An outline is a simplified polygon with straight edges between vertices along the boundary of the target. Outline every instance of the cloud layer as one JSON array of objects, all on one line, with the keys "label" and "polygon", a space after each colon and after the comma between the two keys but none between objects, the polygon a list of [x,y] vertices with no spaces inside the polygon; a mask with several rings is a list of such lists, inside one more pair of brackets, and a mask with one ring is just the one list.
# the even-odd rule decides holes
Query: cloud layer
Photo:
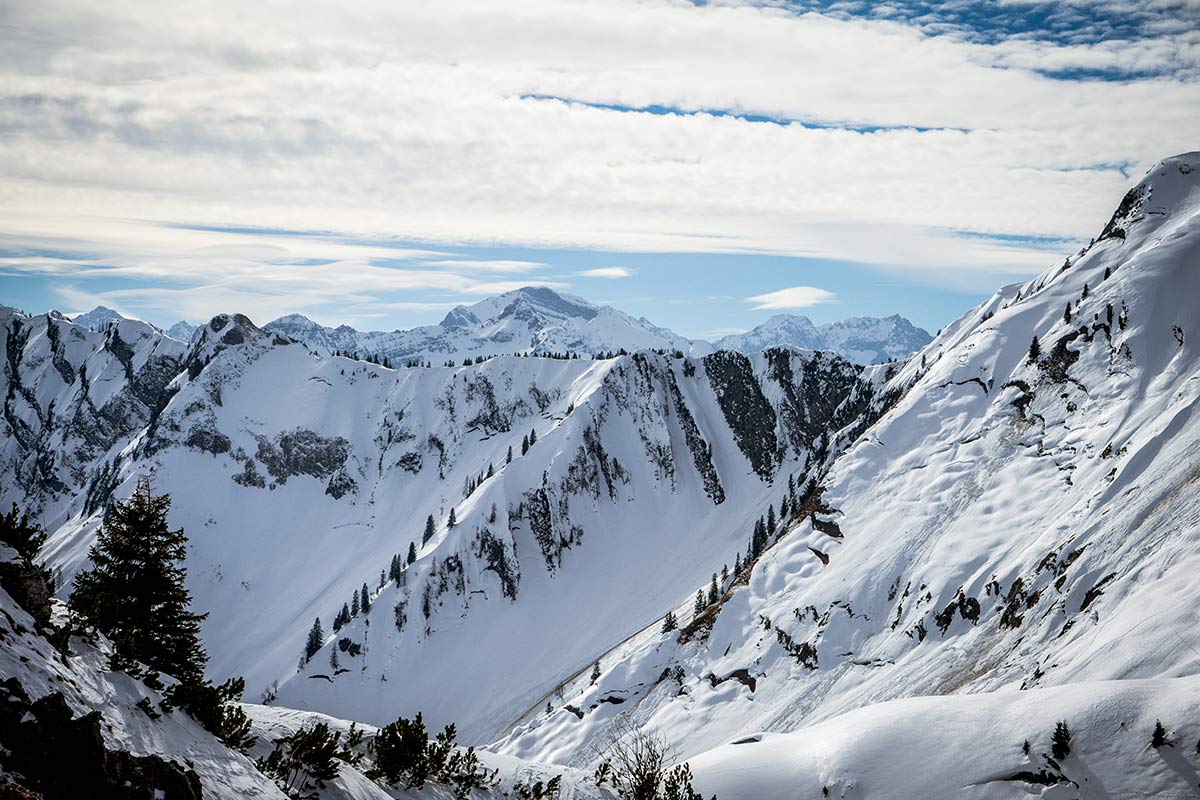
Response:
[{"label": "cloud layer", "polygon": [[[342,291],[361,314],[386,313],[385,303],[423,302],[404,293],[435,292],[438,302],[532,280],[564,284],[549,264],[521,259],[466,262],[452,255],[402,252],[396,243],[509,245],[636,251],[768,253],[859,261],[918,272],[943,283],[968,286],[1045,267],[1048,248],[1092,234],[1130,181],[1159,157],[1194,148],[1200,125],[1200,39],[1194,26],[1168,26],[1135,39],[971,35],[960,19],[940,26],[935,13],[894,21],[858,15],[837,3],[818,14],[760,4],[550,0],[283,4],[212,1],[189,11],[157,3],[81,4],[50,1],[9,6],[0,56],[0,230],[9,257],[0,270],[58,276],[83,295],[96,274],[153,276],[159,283],[129,302],[174,302],[183,312],[298,292],[288,310],[302,309],[323,292]],[[324,231],[336,237],[249,237],[220,229],[200,233],[178,225]],[[76,260],[38,256],[54,248],[88,254]],[[1187,20],[1195,4],[1160,4]],[[618,277],[611,267],[590,274]]]}]

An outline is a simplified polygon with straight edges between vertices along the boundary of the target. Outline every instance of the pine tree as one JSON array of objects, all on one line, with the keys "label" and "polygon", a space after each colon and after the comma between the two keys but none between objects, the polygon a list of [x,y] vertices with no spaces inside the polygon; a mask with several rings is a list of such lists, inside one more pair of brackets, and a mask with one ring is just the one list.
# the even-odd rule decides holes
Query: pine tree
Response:
[{"label": "pine tree", "polygon": [[1164,746],[1173,746],[1174,742],[1169,739],[1165,728],[1160,720],[1156,720],[1150,743],[1153,748],[1158,749]]},{"label": "pine tree", "polygon": [[351,617],[349,606],[344,603],[340,611],[335,616],[332,625],[332,627],[335,632],[339,630],[350,621]]},{"label": "pine tree", "polygon": [[399,581],[399,574],[402,568],[399,555],[394,553],[389,565],[388,576],[389,580],[397,582]]},{"label": "pine tree", "polygon": [[1066,324],[1070,324],[1072,320],[1070,303],[1068,302],[1065,308],[1064,313],[1063,319]]},{"label": "pine tree", "polygon": [[703,589],[698,590],[694,605],[694,614],[697,616],[701,614],[706,608],[704,593]]},{"label": "pine tree", "polygon": [[531,429],[529,436],[529,444],[531,447],[537,442],[537,438],[536,429]]},{"label": "pine tree", "polygon": [[47,539],[47,535],[35,522],[31,521],[27,513],[20,513],[17,504],[13,502],[10,514],[0,514],[0,540],[17,550],[18,554],[26,560],[32,561]]},{"label": "pine tree", "polygon": [[112,504],[89,554],[93,568],[76,576],[75,588],[70,597],[71,609],[86,623],[94,626],[111,638],[118,661],[143,662],[154,670],[168,674],[185,683],[201,683],[207,658],[199,639],[199,625],[205,615],[190,612],[191,597],[185,586],[186,537],[183,529],[169,530],[167,519],[170,506],[170,495],[153,496],[149,478],[142,476],[129,500]]},{"label": "pine tree", "polygon": [[455,509],[451,508],[449,515],[448,522],[448,528],[453,528],[457,523]]},{"label": "pine tree", "polygon": [[729,574],[728,568],[727,564],[723,564],[721,572],[721,584],[723,585],[728,580]]},{"label": "pine tree", "polygon": [[595,684],[597,680],[601,677],[601,673],[599,661],[596,661],[593,665],[590,677],[590,683]]},{"label": "pine tree", "polygon": [[361,588],[361,607],[362,613],[367,614],[370,610],[371,605],[370,602],[370,598],[367,584],[365,582]]},{"label": "pine tree", "polygon": [[1030,363],[1034,362],[1041,356],[1041,346],[1038,339],[1035,335],[1032,339],[1029,350],[1028,359]]},{"label": "pine tree", "polygon": [[338,651],[336,647],[330,647],[330,667],[332,672],[336,674],[339,668],[339,664]]},{"label": "pine tree", "polygon": [[1105,268],[1103,279],[1106,280],[1110,277],[1111,274],[1110,269],[1107,265]]},{"label": "pine tree", "polygon": [[509,445],[507,450],[505,462],[507,466],[507,464],[511,464],[513,456],[512,453],[512,447],[513,446]]},{"label": "pine tree", "polygon": [[[378,589],[382,589],[387,581],[387,579],[383,570],[381,570],[379,576]],[[393,564],[395,561],[397,556],[393,556]]]},{"label": "pine tree", "polygon": [[1085,281],[1082,292],[1081,299],[1086,299],[1089,295],[1089,288],[1087,283]]},{"label": "pine tree", "polygon": [[740,574],[742,570],[742,565],[741,554],[739,551],[735,556],[734,575]]},{"label": "pine tree", "polygon": [[407,556],[407,563],[410,565],[416,562],[417,557],[417,553],[416,549],[415,542],[410,542],[410,545]]},{"label": "pine tree", "polygon": [[767,517],[766,528],[767,533],[771,535],[775,534],[777,522],[773,505],[769,505]]},{"label": "pine tree", "polygon": [[489,461],[486,474],[486,478],[491,478],[495,475],[493,464]]},{"label": "pine tree", "polygon": [[319,617],[314,620],[314,624],[310,630],[307,640],[305,650],[305,661],[310,660],[319,650],[323,644],[324,634]]},{"label": "pine tree", "polygon": [[428,543],[430,539],[434,536],[436,530],[433,516],[430,514],[427,518],[424,532],[422,538],[422,544],[423,546]]},{"label": "pine tree", "polygon": [[521,455],[523,456],[527,454],[529,447],[529,440],[527,435],[523,437],[521,448]]},{"label": "pine tree", "polygon": [[358,616],[360,609],[360,597],[356,589],[352,596],[351,611],[351,616],[354,617]]},{"label": "pine tree", "polygon": [[1052,754],[1055,759],[1060,761],[1066,758],[1071,752],[1071,735],[1066,721],[1061,721],[1056,724],[1055,730],[1052,736]]},{"label": "pine tree", "polygon": [[676,617],[672,611],[668,611],[664,618],[661,632],[665,634],[669,633],[677,629],[678,625]]}]

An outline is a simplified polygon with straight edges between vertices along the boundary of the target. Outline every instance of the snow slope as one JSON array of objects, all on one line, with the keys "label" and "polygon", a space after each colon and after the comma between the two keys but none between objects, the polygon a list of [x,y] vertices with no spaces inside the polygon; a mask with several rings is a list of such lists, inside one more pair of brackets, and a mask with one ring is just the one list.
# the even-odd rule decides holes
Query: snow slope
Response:
[{"label": "snow slope", "polygon": [[[589,710],[580,718],[562,711],[524,723],[496,745],[500,752],[577,764],[607,729],[613,712],[596,700],[619,692],[626,700],[620,709],[638,723],[663,731],[688,757],[719,746],[747,731],[791,732],[877,702],[918,695],[970,694],[1118,679],[1166,679],[1195,673],[1200,665],[1196,625],[1200,458],[1200,360],[1197,356],[1200,237],[1200,153],[1162,161],[1131,193],[1101,237],[1083,253],[1024,285],[1009,286],[952,325],[897,372],[892,386],[912,385],[903,398],[832,465],[823,482],[823,511],[788,521],[782,537],[727,596],[709,632],[681,642],[650,627],[600,659],[607,671],[596,686],[569,686],[563,704]],[[1027,353],[1036,334],[1043,355],[1031,364]]]},{"label": "snow slope", "polygon": [[[799,797],[930,799],[1024,800],[1032,795],[1048,798],[1195,798],[1200,787],[1196,741],[1200,734],[1200,678],[1085,682],[1054,689],[915,698],[872,705],[792,733],[764,735],[709,751],[691,761],[697,789],[725,800],[782,800]],[[1072,733],[1071,753],[1060,761],[1053,758],[1051,736],[1058,721],[1066,721]],[[1173,743],[1159,748],[1149,746],[1155,725],[1160,719]]]}]

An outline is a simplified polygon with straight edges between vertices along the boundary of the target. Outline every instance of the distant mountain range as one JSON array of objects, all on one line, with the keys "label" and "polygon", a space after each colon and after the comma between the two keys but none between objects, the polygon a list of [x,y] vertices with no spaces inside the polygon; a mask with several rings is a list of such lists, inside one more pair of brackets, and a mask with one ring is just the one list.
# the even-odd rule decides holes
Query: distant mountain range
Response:
[{"label": "distant mountain range", "polygon": [[[264,328],[300,341],[320,354],[347,353],[399,365],[414,360],[436,363],[515,353],[576,353],[584,356],[647,349],[677,350],[693,356],[702,356],[721,348],[755,353],[772,346],[792,345],[806,349],[831,351],[859,364],[874,364],[905,357],[931,341],[930,334],[897,314],[886,318],[858,317],[819,326],[803,315],[776,315],[752,330],[713,341],[687,339],[644,318],[636,318],[610,306],[593,304],[583,298],[532,285],[451,310],[439,324],[394,331],[361,331],[346,325],[326,327],[300,314],[289,314],[266,324]],[[100,306],[72,321],[98,332],[123,316],[111,309]],[[182,320],[165,330],[167,337],[188,342],[198,327]]]}]

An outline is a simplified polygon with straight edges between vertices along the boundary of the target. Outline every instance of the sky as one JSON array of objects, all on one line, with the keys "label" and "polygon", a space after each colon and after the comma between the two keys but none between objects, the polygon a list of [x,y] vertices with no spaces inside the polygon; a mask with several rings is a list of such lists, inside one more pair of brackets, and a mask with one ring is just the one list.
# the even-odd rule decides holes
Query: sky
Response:
[{"label": "sky", "polygon": [[238,310],[260,323],[294,311],[324,323],[387,330],[437,322],[449,308],[524,285],[545,285],[615,306],[691,337],[711,338],[750,328],[777,313],[803,313],[820,323],[852,316],[901,314],[933,332],[1005,284],[1042,272],[1096,236],[1125,191],[1159,158],[1200,148],[1200,0],[769,2],[650,0],[480,0],[327,2],[77,2],[0,0],[0,303],[32,311],[81,312],[99,304],[162,325]]}]

